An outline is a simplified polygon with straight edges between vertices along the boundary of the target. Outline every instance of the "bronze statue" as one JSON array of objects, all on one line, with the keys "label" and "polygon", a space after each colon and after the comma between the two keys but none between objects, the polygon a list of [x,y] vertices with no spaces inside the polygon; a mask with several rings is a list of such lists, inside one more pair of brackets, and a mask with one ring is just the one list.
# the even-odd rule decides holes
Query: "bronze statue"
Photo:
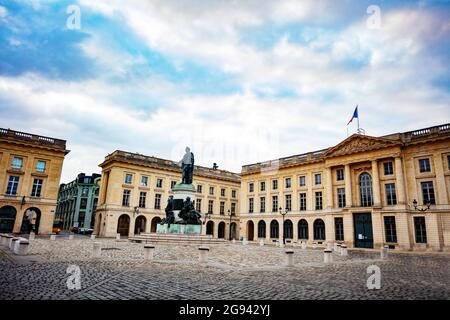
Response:
[{"label": "bronze statue", "polygon": [[181,163],[182,173],[182,184],[192,184],[193,179],[194,161],[194,154],[191,152],[189,147],[186,147],[185,152],[186,150],[186,152],[179,164]]},{"label": "bronze statue", "polygon": [[173,210],[174,208],[174,203],[173,196],[169,196],[167,205],[165,209],[166,214],[166,218],[162,219],[163,220],[159,223],[162,225],[163,224],[168,224],[169,226],[175,222],[175,218]]}]

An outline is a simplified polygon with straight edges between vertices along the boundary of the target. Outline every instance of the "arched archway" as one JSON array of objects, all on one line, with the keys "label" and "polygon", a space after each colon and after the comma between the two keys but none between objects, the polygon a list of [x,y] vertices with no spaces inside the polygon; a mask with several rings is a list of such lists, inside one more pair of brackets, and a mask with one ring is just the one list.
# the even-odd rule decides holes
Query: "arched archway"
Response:
[{"label": "arched archway", "polygon": [[[34,207],[30,207],[24,211],[24,213],[22,221],[21,229],[20,231],[24,233],[29,233],[33,230],[35,234],[39,234],[39,228],[41,217],[41,210],[38,208]],[[61,226],[57,224],[57,227],[61,228]]]},{"label": "arched archway", "polygon": [[253,220],[252,222],[251,220],[247,222],[247,240],[249,241],[253,241],[254,237],[254,225]]},{"label": "arched archway", "polygon": [[373,205],[373,198],[372,183],[372,179],[369,173],[365,172],[359,176],[360,196],[360,202],[362,207],[368,207]]},{"label": "arched archway", "polygon": [[122,236],[128,236],[129,234],[130,218],[127,214],[123,214],[119,217],[117,227],[117,233],[118,233]]},{"label": "arched archway", "polygon": [[137,217],[135,221],[135,226],[134,233],[135,235],[139,235],[140,233],[145,232],[146,224],[147,220],[145,216],[141,215]]},{"label": "arched archway", "polygon": [[206,234],[209,235],[214,236],[214,222],[212,221],[208,221],[206,224]]},{"label": "arched archway", "polygon": [[230,241],[232,239],[236,239],[237,237],[236,230],[237,226],[235,222],[231,223],[231,237]]},{"label": "arched archway", "polygon": [[316,219],[313,224],[314,232],[314,240],[325,240],[325,225],[323,220],[321,219]]},{"label": "arched archway", "polygon": [[266,224],[264,220],[260,220],[258,223],[258,238],[265,238],[266,236]]},{"label": "arched archway", "polygon": [[284,238],[287,239],[293,239],[293,224],[291,220],[285,220],[284,223]]},{"label": "arched archway", "polygon": [[17,211],[14,207],[10,206],[5,206],[1,208],[0,209],[0,232],[5,233],[9,233],[13,232],[14,225],[17,212]]},{"label": "arched archway", "polygon": [[220,222],[218,226],[218,238],[222,239],[225,238],[225,222]]},{"label": "arched archway", "polygon": [[279,224],[277,220],[272,220],[270,224],[270,237],[274,239],[278,239],[279,237]]},{"label": "arched archway", "polygon": [[298,238],[301,239],[306,240],[309,238],[308,231],[308,223],[305,219],[301,219],[298,223]]},{"label": "arched archway", "polygon": [[161,222],[161,218],[159,217],[154,217],[151,221],[151,231],[152,233],[156,233],[157,231],[157,225]]}]

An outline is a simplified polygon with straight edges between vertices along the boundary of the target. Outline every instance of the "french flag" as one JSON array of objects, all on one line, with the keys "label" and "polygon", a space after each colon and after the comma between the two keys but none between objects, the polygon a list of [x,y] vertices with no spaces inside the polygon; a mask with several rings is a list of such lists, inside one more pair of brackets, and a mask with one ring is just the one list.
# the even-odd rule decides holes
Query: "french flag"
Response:
[{"label": "french flag", "polygon": [[347,124],[348,125],[351,123],[354,118],[358,118],[358,105],[357,105],[352,116],[350,120]]}]

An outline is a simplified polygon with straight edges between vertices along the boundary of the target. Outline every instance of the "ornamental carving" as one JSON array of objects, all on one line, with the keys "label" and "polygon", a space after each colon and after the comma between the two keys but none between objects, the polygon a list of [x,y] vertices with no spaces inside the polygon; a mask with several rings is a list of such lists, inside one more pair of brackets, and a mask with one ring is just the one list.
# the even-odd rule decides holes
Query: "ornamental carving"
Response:
[{"label": "ornamental carving", "polygon": [[327,157],[334,156],[348,155],[349,154],[364,152],[372,150],[379,149],[392,146],[397,145],[397,143],[389,141],[382,140],[377,138],[370,138],[366,137],[362,138],[358,137],[347,141],[345,141],[331,149],[326,155]]}]

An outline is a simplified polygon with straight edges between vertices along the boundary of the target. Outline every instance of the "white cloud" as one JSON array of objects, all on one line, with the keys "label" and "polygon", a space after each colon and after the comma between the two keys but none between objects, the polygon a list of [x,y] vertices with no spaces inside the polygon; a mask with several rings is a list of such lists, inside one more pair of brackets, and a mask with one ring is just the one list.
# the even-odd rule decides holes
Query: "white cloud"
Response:
[{"label": "white cloud", "polygon": [[8,15],[8,11],[5,7],[1,6],[0,7],[0,18],[3,18],[7,16]]}]

